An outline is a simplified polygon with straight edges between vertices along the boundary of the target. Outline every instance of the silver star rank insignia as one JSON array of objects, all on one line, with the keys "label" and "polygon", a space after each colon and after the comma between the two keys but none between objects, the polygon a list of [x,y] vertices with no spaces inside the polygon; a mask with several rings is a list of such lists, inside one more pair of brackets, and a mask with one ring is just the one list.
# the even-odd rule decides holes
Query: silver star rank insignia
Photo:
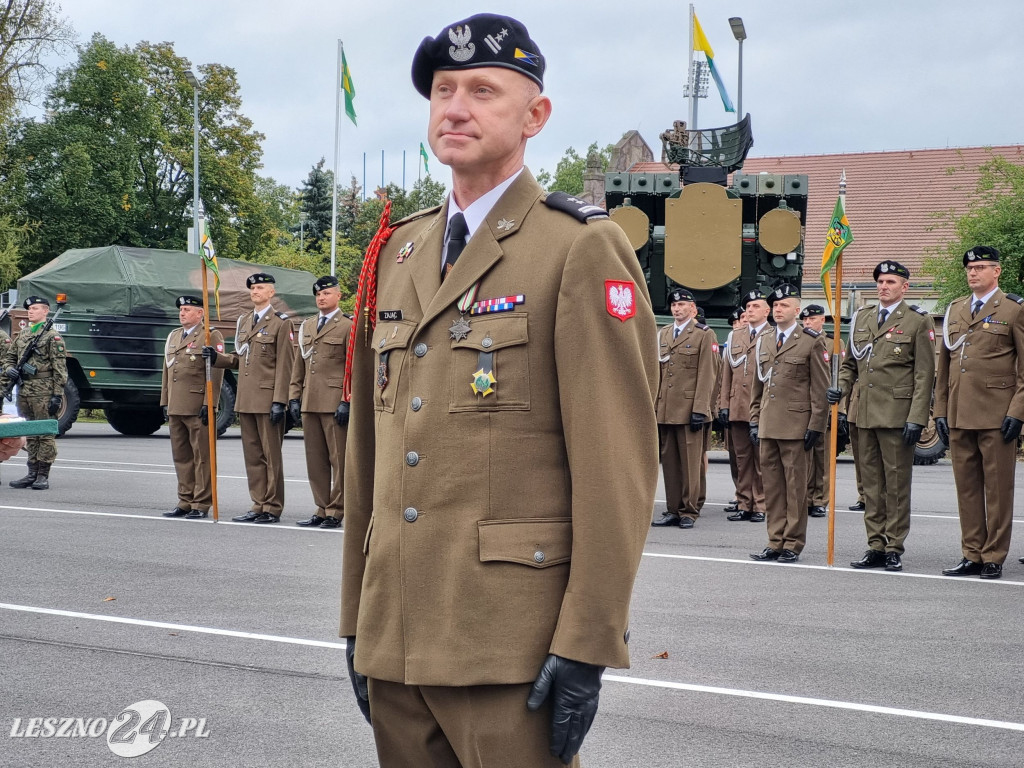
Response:
[{"label": "silver star rank insignia", "polygon": [[466,320],[464,316],[460,316],[457,320],[453,322],[449,329],[450,338],[454,341],[458,341],[466,339],[471,329],[470,323]]},{"label": "silver star rank insignia", "polygon": [[504,218],[500,218],[497,223],[497,228],[502,231],[509,231],[513,228],[515,224],[514,220],[507,220]]}]

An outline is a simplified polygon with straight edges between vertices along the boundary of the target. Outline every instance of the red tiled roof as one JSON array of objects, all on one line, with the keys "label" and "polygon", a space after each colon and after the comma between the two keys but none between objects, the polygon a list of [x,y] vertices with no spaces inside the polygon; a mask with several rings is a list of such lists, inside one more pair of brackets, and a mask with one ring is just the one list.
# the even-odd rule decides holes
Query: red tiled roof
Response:
[{"label": "red tiled roof", "polygon": [[[839,177],[845,168],[847,179],[846,211],[856,241],[844,251],[843,282],[856,281],[871,282],[874,265],[886,258],[893,258],[906,265],[914,278],[929,279],[920,271],[927,249],[949,239],[951,231],[942,227],[932,214],[948,210],[964,213],[977,182],[979,166],[998,154],[1014,164],[1024,165],[1024,145],[914,150],[842,154],[747,158],[743,173],[807,174],[809,197],[807,213],[805,252],[808,266],[818,261],[838,192]],[[661,163],[637,163],[630,172],[665,172],[671,170]],[[958,168],[956,173],[948,173],[949,168]]]}]

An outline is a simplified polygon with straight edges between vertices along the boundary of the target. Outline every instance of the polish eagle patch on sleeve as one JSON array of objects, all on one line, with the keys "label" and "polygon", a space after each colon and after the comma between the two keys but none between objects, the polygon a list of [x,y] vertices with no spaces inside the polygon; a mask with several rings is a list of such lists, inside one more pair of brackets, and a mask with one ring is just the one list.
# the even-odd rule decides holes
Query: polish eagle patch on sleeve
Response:
[{"label": "polish eagle patch on sleeve", "polygon": [[606,309],[610,315],[624,322],[636,315],[635,284],[631,281],[605,280],[605,293]]}]

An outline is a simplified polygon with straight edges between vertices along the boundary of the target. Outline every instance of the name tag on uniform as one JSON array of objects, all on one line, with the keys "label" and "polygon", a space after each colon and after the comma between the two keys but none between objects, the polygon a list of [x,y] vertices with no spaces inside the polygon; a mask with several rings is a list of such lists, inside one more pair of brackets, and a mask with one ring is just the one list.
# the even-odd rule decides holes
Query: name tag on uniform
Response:
[{"label": "name tag on uniform", "polygon": [[398,321],[403,319],[403,311],[400,309],[393,310],[379,310],[379,321]]}]

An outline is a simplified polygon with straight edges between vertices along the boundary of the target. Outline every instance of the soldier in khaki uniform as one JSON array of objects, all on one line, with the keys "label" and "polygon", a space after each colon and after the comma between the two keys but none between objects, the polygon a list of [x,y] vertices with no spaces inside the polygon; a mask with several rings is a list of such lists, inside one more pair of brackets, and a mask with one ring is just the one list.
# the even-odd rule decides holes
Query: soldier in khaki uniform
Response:
[{"label": "soldier in khaki uniform", "polygon": [[[845,413],[847,420],[847,426],[849,434],[849,443],[854,462],[857,501],[848,508],[852,511],[865,511],[864,494],[859,451],[858,429],[856,423],[856,416],[859,400],[859,384],[855,382],[849,394],[844,397],[840,404],[840,420]],[[843,345],[844,351],[846,347],[845,341]]]},{"label": "soldier in khaki uniform", "polygon": [[733,331],[726,346],[722,387],[719,399],[719,417],[728,423],[729,440],[737,460],[737,510],[726,518],[731,521],[765,522],[765,500],[760,465],[759,450],[751,443],[749,426],[751,399],[756,368],[755,351],[758,339],[773,334],[774,330],[768,322],[769,305],[764,294],[755,290],[745,294],[742,305],[748,326],[741,332]]},{"label": "soldier in khaki uniform", "polygon": [[717,388],[718,395],[716,399],[717,409],[715,420],[722,431],[722,440],[728,455],[730,473],[734,487],[733,499],[726,506],[726,511],[735,511],[738,505],[736,489],[739,484],[739,476],[735,450],[730,439],[727,406],[723,417],[722,403],[728,400],[728,394],[725,388],[725,372],[727,351],[734,335],[741,330],[746,331],[746,320],[741,307],[737,307],[730,314],[729,320],[731,329],[725,344],[720,345],[720,354],[723,359],[719,374],[719,380]]},{"label": "soldier in khaki uniform", "polygon": [[947,576],[979,575],[984,579],[999,579],[1002,574],[1002,565],[1008,554],[1012,524],[1017,441],[1024,421],[1024,313],[1022,297],[1002,293],[997,282],[1001,273],[999,250],[988,246],[978,246],[964,253],[963,262],[972,294],[952,302],[946,312],[939,354],[934,409],[936,430],[950,448],[960,516],[962,559],[957,566],[942,571]]},{"label": "soldier in khaki uniform", "polygon": [[828,402],[835,403],[859,381],[860,387],[856,420],[866,507],[864,517],[869,549],[861,560],[850,563],[855,568],[884,568],[890,571],[902,571],[902,556],[910,525],[911,480],[915,445],[928,421],[935,367],[934,326],[926,311],[906,303],[903,298],[909,286],[909,271],[900,263],[886,259],[873,270],[880,303],[862,306],[851,320],[850,339],[841,371],[839,387],[829,389]]},{"label": "soldier in khaki uniform", "polygon": [[799,290],[792,285],[784,284],[776,288],[769,296],[776,328],[773,333],[760,338],[754,353],[756,364],[750,407],[750,439],[759,449],[767,512],[768,545],[761,553],[749,555],[753,560],[795,563],[806,544],[807,511],[806,506],[807,475],[809,464],[807,455],[822,438],[827,418],[824,396],[829,382],[829,356],[823,334],[798,326],[797,317],[800,311]]},{"label": "soldier in khaki uniform", "polygon": [[651,524],[656,527],[673,526],[690,529],[699,515],[702,478],[705,472],[705,430],[709,427],[714,405],[714,394],[718,348],[716,336],[709,327],[696,321],[696,306],[692,293],[685,289],[675,288],[669,296],[674,323],[662,328],[658,334],[658,346],[661,371],[656,407],[661,443],[661,462],[664,476],[667,510]]},{"label": "soldier in khaki uniform", "polygon": [[341,631],[359,705],[372,723],[380,764],[389,768],[541,768],[572,764],[596,711],[603,668],[628,666],[629,597],[645,541],[657,483],[657,433],[653,400],[657,385],[656,326],[639,263],[623,232],[602,209],[561,193],[545,194],[522,163],[527,139],[539,133],[550,113],[551,103],[541,92],[545,60],[521,23],[507,17],[482,14],[446,27],[421,43],[413,63],[413,84],[430,102],[428,137],[435,156],[452,169],[452,192],[445,204],[380,230],[367,252],[353,332],[351,411],[346,458]]},{"label": "soldier in khaki uniform", "polygon": [[[4,353],[0,386],[7,388],[8,372],[15,369],[32,339],[39,337],[37,345],[19,374],[17,405],[19,415],[29,420],[53,419],[60,410],[67,381],[66,353],[63,339],[52,327],[42,333],[49,310],[49,301],[44,297],[30,296],[22,303],[28,314],[28,325],[12,344],[8,338]],[[27,438],[28,470],[27,475],[8,484],[14,488],[48,489],[50,469],[57,456],[55,435],[34,435]]]},{"label": "soldier in khaki uniform", "polygon": [[353,323],[339,309],[341,294],[337,277],[328,275],[320,278],[313,284],[313,291],[319,311],[318,315],[306,319],[300,326],[289,391],[289,407],[293,420],[302,424],[308,478],[317,510],[311,517],[295,524],[306,527],[340,528],[344,512],[344,482],[345,446],[350,405],[342,397],[348,337]]},{"label": "soldier in khaki uniform", "polygon": [[[826,459],[830,438],[829,432],[831,428],[828,424],[823,437],[808,454],[809,465],[808,470],[807,505],[808,517],[825,517],[829,493],[829,476]],[[832,342],[824,332],[825,318],[825,308],[817,304],[810,304],[800,311],[799,318],[804,328],[812,330],[825,340],[826,347],[832,354]]]},{"label": "soldier in khaki uniform", "polygon": [[235,409],[240,421],[243,453],[252,504],[249,512],[232,518],[234,522],[277,523],[282,513],[284,502],[284,480],[282,445],[285,432],[285,412],[292,369],[293,354],[291,324],[286,314],[274,311],[271,302],[275,294],[274,277],[266,273],[256,273],[245,280],[255,312],[242,314],[236,323],[235,353],[214,354],[213,349],[204,349],[203,354],[212,358],[214,367],[238,370]]},{"label": "soldier in khaki uniform", "polygon": [[[205,363],[202,354],[204,335],[202,298],[195,296],[179,296],[176,301],[182,328],[171,331],[166,340],[162,373],[161,405],[169,427],[172,456],[178,481],[178,501],[175,507],[164,513],[164,517],[206,518],[212,503],[212,492],[209,423],[216,425],[216,414],[208,414]],[[223,371],[213,370],[211,376],[214,404],[219,402]],[[223,353],[224,341],[219,331],[212,329],[210,341],[216,350]]]}]

